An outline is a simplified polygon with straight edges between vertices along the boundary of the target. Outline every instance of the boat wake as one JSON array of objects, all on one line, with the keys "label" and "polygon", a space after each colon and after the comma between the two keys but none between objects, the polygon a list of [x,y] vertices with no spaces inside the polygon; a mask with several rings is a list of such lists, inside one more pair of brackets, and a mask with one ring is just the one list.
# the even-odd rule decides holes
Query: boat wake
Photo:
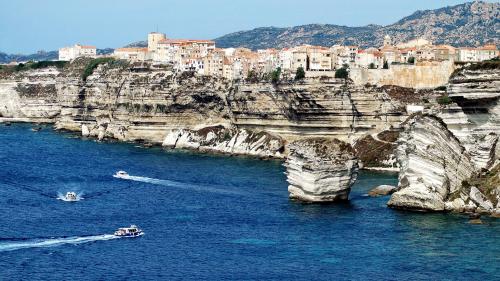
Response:
[{"label": "boat wake", "polygon": [[30,239],[21,242],[17,241],[10,241],[6,242],[4,241],[0,241],[0,252],[9,251],[32,248],[41,248],[52,247],[71,244],[74,245],[93,242],[98,241],[102,241],[115,239],[119,239],[120,237],[114,235],[108,234],[103,235],[90,236],[76,237],[53,238],[47,239]]},{"label": "boat wake", "polygon": [[157,179],[153,178],[136,176],[124,175],[126,176],[118,176],[120,177],[114,176],[121,179],[134,181],[147,183],[157,185],[193,190],[197,191],[223,194],[236,195],[244,195],[244,193],[229,190],[225,190],[220,188],[208,186],[203,186],[192,184],[179,182],[168,180]]}]

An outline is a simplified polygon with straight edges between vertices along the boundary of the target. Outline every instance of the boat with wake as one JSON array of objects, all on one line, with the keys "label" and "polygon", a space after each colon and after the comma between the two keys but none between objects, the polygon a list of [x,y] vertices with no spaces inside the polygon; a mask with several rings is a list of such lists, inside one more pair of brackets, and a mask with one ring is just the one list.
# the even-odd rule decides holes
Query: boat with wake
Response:
[{"label": "boat with wake", "polygon": [[130,177],[128,173],[124,171],[120,171],[116,172],[113,176],[113,177],[118,178],[126,179]]},{"label": "boat with wake", "polygon": [[130,227],[126,227],[120,228],[116,231],[115,231],[114,235],[119,237],[130,238],[139,237],[145,234],[144,233],[140,228],[139,228],[135,225],[131,225]]},{"label": "boat with wake", "polygon": [[76,193],[74,192],[67,192],[65,196],[64,197],[64,201],[71,202],[75,202],[79,200],[79,199]]}]

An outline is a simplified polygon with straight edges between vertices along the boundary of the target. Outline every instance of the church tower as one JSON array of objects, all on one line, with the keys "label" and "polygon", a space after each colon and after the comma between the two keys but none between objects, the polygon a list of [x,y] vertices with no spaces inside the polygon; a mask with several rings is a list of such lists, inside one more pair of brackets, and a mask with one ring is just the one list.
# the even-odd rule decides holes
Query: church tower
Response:
[{"label": "church tower", "polygon": [[387,34],[386,36],[385,34],[384,41],[383,45],[386,46],[391,46],[392,44],[392,40],[390,36],[390,35]]}]

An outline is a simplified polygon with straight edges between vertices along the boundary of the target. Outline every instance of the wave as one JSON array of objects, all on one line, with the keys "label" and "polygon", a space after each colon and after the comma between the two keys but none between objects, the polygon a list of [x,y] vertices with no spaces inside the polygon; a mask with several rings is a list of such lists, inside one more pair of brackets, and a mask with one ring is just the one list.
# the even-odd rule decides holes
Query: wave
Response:
[{"label": "wave", "polygon": [[[21,242],[0,242],[0,252],[8,251],[21,250],[19,249],[39,248],[52,247],[70,244],[74,245],[98,241],[103,241],[115,239],[120,239],[121,237],[109,234],[103,235],[90,236],[74,237],[53,238],[49,239],[31,239]],[[20,241],[17,239],[12,239],[15,241]]]},{"label": "wave", "polygon": [[157,185],[180,188],[204,192],[216,193],[230,195],[244,195],[245,193],[228,190],[210,186],[205,186],[193,184],[178,182],[175,181],[158,179],[146,177],[125,175],[125,176],[116,177],[121,179],[134,181],[147,183]]}]

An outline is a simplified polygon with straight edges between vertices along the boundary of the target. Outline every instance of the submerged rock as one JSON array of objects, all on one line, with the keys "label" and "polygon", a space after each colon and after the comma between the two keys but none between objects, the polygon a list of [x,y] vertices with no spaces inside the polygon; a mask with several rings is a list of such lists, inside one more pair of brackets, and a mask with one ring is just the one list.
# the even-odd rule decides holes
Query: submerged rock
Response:
[{"label": "submerged rock", "polygon": [[293,199],[306,202],[330,202],[348,199],[349,192],[357,177],[358,171],[358,161],[351,146],[341,141],[335,139],[313,138],[292,142],[289,146],[289,154],[286,160],[288,188],[290,198]]},{"label": "submerged rock", "polygon": [[480,219],[471,219],[470,221],[469,219],[469,224],[483,224],[483,221]]},{"label": "submerged rock", "polygon": [[395,192],[397,188],[397,187],[390,185],[380,185],[369,191],[368,195],[372,197],[376,197],[389,195]]}]

